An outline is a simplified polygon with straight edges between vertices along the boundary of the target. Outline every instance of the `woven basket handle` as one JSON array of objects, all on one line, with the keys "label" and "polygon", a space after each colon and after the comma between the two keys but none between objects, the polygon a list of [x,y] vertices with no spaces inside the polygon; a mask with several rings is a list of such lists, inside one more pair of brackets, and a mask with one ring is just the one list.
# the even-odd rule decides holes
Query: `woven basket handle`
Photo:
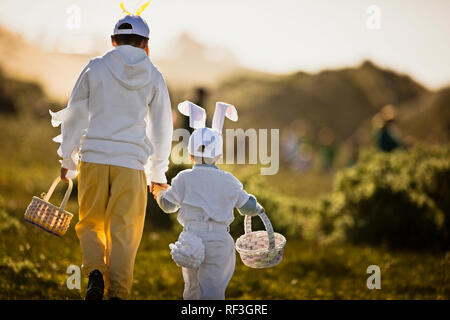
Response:
[{"label": "woven basket handle", "polygon": [[[64,211],[64,209],[66,205],[72,191],[73,185],[72,179],[68,179],[68,184],[69,184],[59,209],[60,211]],[[53,193],[57,185],[61,180],[62,179],[58,176],[53,182],[48,191],[44,196],[43,200],[47,202],[49,202],[49,200]]]},{"label": "woven basket handle", "polygon": [[[266,214],[263,212],[258,215],[261,219],[262,220],[266,230],[268,234],[269,244],[269,249],[271,250],[275,249],[275,237],[273,228],[271,223],[269,219]],[[246,215],[245,214],[244,223],[245,232],[246,234],[252,232],[251,224],[252,216]]]}]

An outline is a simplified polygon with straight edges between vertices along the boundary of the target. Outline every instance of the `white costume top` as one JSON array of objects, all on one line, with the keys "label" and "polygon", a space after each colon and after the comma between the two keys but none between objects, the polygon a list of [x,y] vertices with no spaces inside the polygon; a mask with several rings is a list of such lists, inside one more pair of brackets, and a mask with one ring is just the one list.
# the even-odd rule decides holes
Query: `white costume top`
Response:
[{"label": "white costume top", "polygon": [[161,191],[158,198],[163,198],[180,207],[178,215],[178,221],[184,226],[187,221],[212,221],[229,225],[234,219],[233,209],[242,207],[249,200],[250,196],[243,188],[242,183],[231,174],[214,166],[208,165],[195,165],[193,169],[189,169],[179,172],[177,176],[172,179],[171,187],[167,190]]},{"label": "white costume top", "polygon": [[63,167],[76,171],[79,152],[82,161],[121,166],[139,170],[146,170],[147,181],[166,182],[165,172],[168,168],[173,128],[171,106],[168,91],[163,77],[147,56],[143,49],[127,45],[120,45],[103,56],[92,59],[82,72],[74,88],[67,108],[51,115],[54,127],[62,123],[62,136],[55,138],[56,142],[61,142],[61,147],[58,152],[63,158]]}]

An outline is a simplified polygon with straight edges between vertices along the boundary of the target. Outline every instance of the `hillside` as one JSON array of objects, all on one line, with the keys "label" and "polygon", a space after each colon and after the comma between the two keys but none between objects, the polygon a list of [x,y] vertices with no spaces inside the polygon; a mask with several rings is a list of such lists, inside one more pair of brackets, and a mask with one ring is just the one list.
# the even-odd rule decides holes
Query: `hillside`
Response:
[{"label": "hillside", "polygon": [[79,74],[83,67],[94,55],[72,55],[52,53],[45,52],[40,48],[27,42],[19,35],[14,34],[7,30],[0,27],[0,66],[6,75],[12,78],[24,81],[32,81],[39,82],[45,92],[52,97],[62,101],[66,100]]},{"label": "hillside", "polygon": [[[448,142],[450,133],[449,99],[449,89],[432,92],[407,75],[381,68],[368,60],[358,66],[324,71],[314,74],[299,72],[287,75],[274,75],[241,68],[231,53],[204,45],[186,35],[182,35],[173,45],[164,59],[155,62],[164,75],[170,87],[174,106],[182,99],[193,99],[189,94],[191,88],[199,85],[206,86],[210,94],[204,106],[211,115],[215,101],[226,101],[238,106],[240,117],[239,123],[226,123],[227,127],[258,128],[287,128],[300,119],[308,125],[313,140],[317,138],[318,132],[325,127],[331,129],[337,143],[348,141],[356,131],[361,132],[360,144],[367,145],[370,140],[370,119],[384,104],[393,104],[399,107],[399,129],[412,140],[423,140],[431,142]],[[20,109],[30,109],[39,115],[46,115],[51,100],[66,101],[80,70],[92,56],[75,54],[48,53],[32,45],[5,29],[0,28],[0,67],[5,75],[0,75],[0,95],[3,112],[16,105]]]},{"label": "hillside", "polygon": [[[0,26],[0,67],[10,77],[26,81],[38,81],[46,93],[52,97],[61,101],[66,101],[80,72],[90,59],[103,53],[83,54],[62,53],[54,52],[45,52],[40,47],[30,44],[24,40],[22,36],[15,34]],[[231,53],[221,48],[210,47],[196,41],[188,35],[184,34],[174,41],[173,45],[166,50],[169,54],[162,59],[157,59],[153,62],[164,75],[166,80],[171,88],[188,88],[193,86],[214,84],[223,77],[239,71],[251,72],[239,66],[236,60]]]},{"label": "hillside", "polygon": [[312,124],[312,131],[317,132],[320,128],[325,127],[332,129],[338,142],[347,139],[362,123],[379,111],[382,106],[389,103],[400,105],[410,102],[425,94],[431,94],[427,89],[406,75],[401,75],[389,70],[382,69],[368,61],[356,67],[334,70],[326,70],[316,74],[309,74],[301,72],[285,76],[259,77],[244,75],[232,77],[221,83],[209,101],[224,100],[239,106],[240,120],[236,125],[247,128],[283,128],[291,124],[294,120],[301,118]]},{"label": "hillside", "polygon": [[433,143],[445,143],[450,141],[450,87],[439,90],[434,93],[428,93],[413,101],[404,105],[404,106],[398,120],[399,126],[405,136],[409,136],[416,140],[421,140]]}]

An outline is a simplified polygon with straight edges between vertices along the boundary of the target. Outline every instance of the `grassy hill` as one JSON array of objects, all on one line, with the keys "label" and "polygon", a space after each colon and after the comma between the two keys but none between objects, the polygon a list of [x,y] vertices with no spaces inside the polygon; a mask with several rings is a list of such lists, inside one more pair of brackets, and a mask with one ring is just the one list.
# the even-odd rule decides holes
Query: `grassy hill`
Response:
[{"label": "grassy hill", "polygon": [[406,104],[399,116],[398,123],[404,135],[413,137],[416,140],[422,140],[431,143],[445,143],[450,141],[450,87],[439,90],[434,93],[428,93]]},{"label": "grassy hill", "polygon": [[284,128],[292,123],[295,119],[302,118],[312,124],[313,131],[317,132],[320,128],[325,127],[332,129],[338,143],[348,138],[365,120],[369,119],[385,105],[389,103],[400,105],[414,100],[430,92],[408,76],[398,74],[393,71],[382,69],[367,61],[358,67],[323,71],[317,74],[308,74],[301,72],[284,76],[254,76],[242,75],[229,78],[221,83],[210,98],[210,106],[215,101],[227,101],[238,106],[240,121],[236,124],[227,123],[228,127],[237,126],[247,128]]},{"label": "grassy hill", "polygon": [[[358,66],[324,71],[314,74],[299,72],[287,75],[267,74],[241,68],[230,53],[221,60],[210,59],[211,54],[220,50],[206,46],[183,34],[173,45],[168,56],[155,62],[165,76],[171,90],[174,106],[183,99],[194,99],[190,94],[190,88],[195,85],[202,85],[209,89],[209,98],[205,106],[211,115],[215,101],[226,101],[238,106],[240,117],[239,123],[225,123],[227,127],[260,128],[285,128],[300,118],[309,123],[313,137],[324,127],[331,128],[337,143],[348,140],[358,129],[362,128],[364,145],[370,140],[370,119],[384,104],[393,104],[399,107],[399,126],[406,135],[418,140],[433,142],[447,142],[450,134],[448,90],[430,91],[410,76],[384,69],[367,60]],[[32,109],[35,114],[46,115],[50,100],[58,100],[60,105],[67,101],[74,83],[81,69],[94,55],[66,54],[45,52],[40,48],[27,42],[20,36],[0,27],[0,67],[3,71],[0,76],[0,104],[3,111],[12,107],[11,95],[15,104],[23,105],[23,109]],[[428,129],[420,119],[432,120],[435,125]]]},{"label": "grassy hill", "polygon": [[[47,52],[37,45],[28,43],[22,36],[14,33],[4,27],[0,26],[0,65],[8,76],[25,81],[38,81],[44,90],[49,96],[62,102],[67,100],[78,76],[82,69],[92,58],[103,54],[105,52],[98,52],[90,54],[84,54],[53,52]],[[222,77],[240,71],[251,72],[238,64],[232,53],[220,48],[211,47],[197,41],[188,35],[184,34],[175,40],[171,47],[167,49],[163,59],[155,59],[152,55],[154,48],[150,47],[150,56],[157,67],[164,75],[166,80],[171,87],[187,89],[193,86],[214,84]],[[157,50],[163,52],[164,47]],[[113,48],[111,46],[105,50]]]}]

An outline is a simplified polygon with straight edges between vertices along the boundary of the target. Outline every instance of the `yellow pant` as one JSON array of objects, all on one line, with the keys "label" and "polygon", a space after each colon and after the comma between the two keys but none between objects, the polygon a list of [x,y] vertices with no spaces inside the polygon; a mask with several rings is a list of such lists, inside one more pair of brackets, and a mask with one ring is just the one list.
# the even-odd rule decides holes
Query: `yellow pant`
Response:
[{"label": "yellow pant", "polygon": [[79,172],[78,184],[79,220],[75,228],[77,234],[80,241],[82,253],[82,266],[83,274],[87,275],[96,268],[105,275],[105,287],[108,291],[108,296],[126,299],[130,291],[133,277],[134,262],[143,231],[147,198],[147,185],[144,171],[109,165],[81,162]]}]

